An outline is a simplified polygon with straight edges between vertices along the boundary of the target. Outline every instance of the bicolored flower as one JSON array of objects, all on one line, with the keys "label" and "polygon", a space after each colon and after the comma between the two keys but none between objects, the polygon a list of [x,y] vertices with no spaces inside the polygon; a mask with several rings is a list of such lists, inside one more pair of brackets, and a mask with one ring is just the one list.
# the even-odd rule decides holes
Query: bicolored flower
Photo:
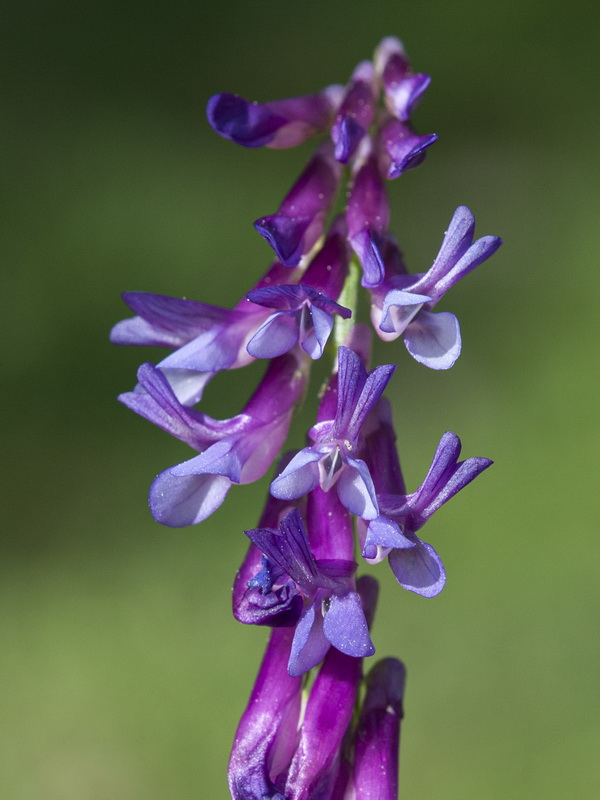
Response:
[{"label": "bicolored flower", "polygon": [[426,597],[435,597],[445,586],[446,575],[442,561],[435,549],[416,535],[432,514],[493,463],[487,458],[475,457],[459,462],[461,440],[452,432],[446,432],[441,438],[425,480],[415,492],[407,495],[395,447],[395,435],[391,424],[389,407],[380,401],[377,412],[381,423],[371,431],[365,446],[365,458],[372,472],[380,507],[380,515],[373,520],[359,520],[359,536],[362,542],[363,557],[371,564],[380,563],[386,556],[397,580],[403,588]]},{"label": "bicolored flower", "polygon": [[[175,350],[157,365],[169,382],[179,401],[188,407],[200,401],[206,385],[216,372],[245,366],[253,360],[246,348],[247,343],[268,316],[267,310],[243,297],[232,310],[195,301],[142,292],[126,292],[122,298],[135,313],[135,317],[123,320],[113,327],[110,337],[114,344],[129,345],[164,346]],[[298,276],[275,261],[255,288],[272,287],[283,282],[290,283]]]},{"label": "bicolored flower", "polygon": [[288,667],[290,675],[302,675],[321,661],[331,646],[353,657],[371,656],[375,651],[368,632],[368,628],[359,596],[355,590],[353,576],[356,566],[355,562],[339,559],[315,560],[311,551],[303,521],[296,508],[283,518],[278,529],[262,528],[246,531],[247,535],[272,564],[276,564],[294,583],[305,597],[305,607],[296,627]]},{"label": "bicolored flower", "polygon": [[242,146],[252,148],[264,146],[275,149],[291,148],[299,144],[315,133],[324,132],[330,124],[343,96],[343,86],[333,85],[316,94],[263,103],[251,102],[231,93],[220,93],[210,98],[207,105],[207,115],[209,123],[218,134]]},{"label": "bicolored flower", "polygon": [[346,212],[349,242],[359,261],[363,270],[362,285],[366,287],[374,287],[380,284],[384,276],[384,264],[380,249],[390,221],[390,210],[387,194],[381,173],[377,153],[365,146],[367,153],[357,163],[349,194]]},{"label": "bicolored flower", "polygon": [[[302,395],[306,384],[307,368],[306,358],[294,351],[271,362],[259,386],[241,414],[223,423],[223,431],[215,433],[213,441],[204,450],[201,436],[196,444],[191,437],[196,436],[195,415],[179,403],[166,381],[160,381],[158,369],[153,374],[153,380],[145,382],[143,389],[150,397],[138,397],[139,392],[128,393],[120,399],[132,408],[170,432],[177,430],[183,433],[178,437],[202,450],[200,455],[168,469],[159,475],[152,484],[149,500],[152,513],[157,521],[173,528],[195,524],[205,519],[221,505],[232,484],[244,484],[254,482],[265,474],[286,439],[294,406]],[[207,418],[201,414],[202,424],[207,425]]]},{"label": "bicolored flower", "polygon": [[340,163],[347,164],[354,156],[361,142],[374,119],[377,95],[377,85],[374,65],[369,61],[363,61],[355,69],[351,77],[350,82],[338,111],[331,129],[331,137],[335,147],[335,157]]},{"label": "bicolored flower", "polygon": [[279,261],[287,267],[297,266],[304,255],[308,254],[324,232],[326,220],[336,195],[343,167],[335,160],[332,142],[324,142],[311,159],[295,184],[282,202],[277,213],[260,218],[254,222],[254,227],[274,250]]},{"label": "bicolored flower", "polygon": [[[299,498],[319,486],[326,492],[335,486],[342,504],[352,513],[367,519],[374,519],[379,513],[373,482],[366,463],[356,456],[360,451],[362,425],[383,391],[395,369],[394,365],[381,366],[367,374],[359,356],[347,347],[340,347],[338,354],[339,373],[331,379],[337,388],[337,410],[334,418],[320,421],[311,429],[310,434],[313,444],[299,452],[271,485],[271,494],[281,499],[291,500]],[[328,403],[330,394],[323,401]]]},{"label": "bicolored flower", "polygon": [[429,85],[431,80],[430,75],[413,73],[404,48],[400,40],[394,37],[385,37],[377,47],[374,58],[376,69],[382,83],[384,90],[386,104],[391,114],[403,122],[407,122],[410,118],[411,113],[423,93]]},{"label": "bicolored flower", "polygon": [[[372,300],[371,315],[374,327],[382,339],[389,341],[403,335],[406,348],[415,360],[433,369],[448,369],[456,362],[461,350],[460,328],[457,318],[449,312],[432,313],[431,309],[455,283],[494,253],[503,242],[498,236],[485,236],[473,242],[475,220],[468,208],[461,206],[455,212],[433,265],[425,274],[411,275],[390,266],[386,255],[386,271],[385,280],[371,291]],[[386,253],[392,253],[389,257],[399,263],[393,255],[393,246],[389,239],[386,243]]]}]

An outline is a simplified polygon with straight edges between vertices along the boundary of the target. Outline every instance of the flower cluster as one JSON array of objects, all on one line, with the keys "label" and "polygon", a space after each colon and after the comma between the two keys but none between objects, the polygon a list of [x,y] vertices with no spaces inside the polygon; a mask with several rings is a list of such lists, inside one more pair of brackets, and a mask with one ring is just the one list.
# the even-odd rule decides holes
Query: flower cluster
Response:
[{"label": "flower cluster", "polygon": [[[430,81],[428,75],[413,73],[401,43],[391,36],[380,43],[372,60],[359,63],[346,86],[330,86],[316,94],[260,104],[225,92],[208,100],[209,124],[222,136],[245,147],[289,148],[318,133],[323,136],[307,165],[276,211],[253,222],[274,253],[274,261],[259,282],[232,308],[141,292],[123,294],[134,316],[115,324],[110,338],[117,344],[161,346],[172,351],[156,365],[145,363],[139,368],[135,388],[119,396],[122,403],[190,446],[195,455],[157,475],[150,490],[150,510],[157,521],[173,528],[201,523],[221,505],[233,484],[251,483],[264,476],[279,459],[259,526],[245,532],[251,544],[233,586],[233,613],[240,622],[274,628],[250,702],[238,729],[230,761],[229,782],[232,797],[241,800],[307,800],[397,796],[397,753],[405,668],[394,659],[383,660],[370,671],[360,715],[352,719],[362,677],[362,659],[375,653],[370,631],[377,591],[373,579],[356,577],[355,542],[364,562],[375,565],[386,558],[399,585],[428,599],[440,593],[447,578],[439,554],[417,534],[432,515],[492,463],[484,457],[459,461],[461,443],[456,433],[443,433],[421,486],[408,493],[401,473],[390,406],[383,394],[397,367],[392,363],[369,370],[371,332],[356,316],[359,278],[370,299],[372,329],[385,342],[402,336],[410,356],[435,371],[451,368],[461,352],[460,327],[454,314],[432,310],[452,285],[495,252],[502,240],[492,235],[474,240],[474,218],[464,205],[456,209],[430,268],[410,274],[392,232],[386,183],[421,163],[437,136],[416,134],[410,115]],[[267,361],[263,378],[238,415],[216,420],[197,408],[206,385],[221,370],[241,368],[257,359]],[[331,355],[332,368],[304,449],[280,456],[294,412],[308,391],[311,361]],[[321,665],[302,711],[302,676]]]}]

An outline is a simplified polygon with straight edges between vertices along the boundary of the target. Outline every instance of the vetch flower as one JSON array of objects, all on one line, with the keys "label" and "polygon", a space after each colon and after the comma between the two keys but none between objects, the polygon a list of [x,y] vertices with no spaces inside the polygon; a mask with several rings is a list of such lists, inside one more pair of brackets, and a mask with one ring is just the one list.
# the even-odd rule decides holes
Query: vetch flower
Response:
[{"label": "vetch flower", "polygon": [[[368,468],[364,461],[356,457],[360,447],[361,428],[371,409],[380,397],[394,370],[394,365],[380,366],[367,375],[359,355],[345,347],[340,347],[338,353],[339,372],[331,380],[337,387],[337,409],[334,417],[317,422],[310,432],[313,444],[299,452],[271,485],[271,493],[278,498],[292,500],[303,496],[318,486],[327,492],[335,485],[342,504],[351,512],[366,519],[372,519],[378,516],[378,507],[373,484]],[[327,407],[330,402],[326,394]]]},{"label": "vetch flower", "polygon": [[302,257],[309,252],[323,234],[327,216],[335,198],[343,167],[334,159],[332,142],[324,142],[311,159],[295,184],[282,202],[276,214],[262,217],[254,222],[254,227],[274,250],[279,261],[287,267],[292,267],[298,265]]},{"label": "vetch flower", "polygon": [[[295,584],[301,591],[307,603],[296,627],[288,667],[291,675],[302,675],[321,661],[331,646],[353,657],[371,656],[375,651],[368,632],[367,623],[358,594],[354,588],[353,574],[357,565],[353,561],[333,559],[317,561],[312,555],[303,521],[298,510],[294,509],[282,519],[279,529],[262,528],[246,531],[247,535],[272,564],[276,564]],[[343,509],[338,508],[335,520],[349,527],[351,537],[351,524]]]},{"label": "vetch flower", "polygon": [[371,61],[363,61],[355,69],[351,77],[349,86],[338,111],[331,129],[331,137],[335,147],[335,159],[346,165],[351,160],[374,119],[376,104],[377,83],[374,66]]},{"label": "vetch flower", "polygon": [[429,85],[431,80],[430,76],[425,74],[413,74],[403,46],[400,40],[394,37],[385,37],[377,48],[374,57],[376,69],[382,83],[384,90],[386,104],[390,112],[402,122],[408,121],[415,105]]},{"label": "vetch flower", "polygon": [[159,475],[152,484],[149,500],[152,513],[157,522],[173,527],[180,527],[198,523],[205,519],[220,506],[233,483],[244,484],[254,482],[265,474],[286,438],[294,406],[303,393],[307,376],[306,358],[294,351],[271,362],[259,386],[239,417],[239,425],[232,434],[221,438],[196,457],[168,469]]},{"label": "vetch flower", "polygon": [[[176,351],[159,362],[158,367],[167,378],[180,402],[190,407],[200,401],[206,385],[217,371],[245,366],[254,360],[246,348],[247,342],[269,315],[263,306],[252,303],[244,296],[232,310],[195,301],[142,292],[126,292],[122,297],[137,316],[118,322],[111,331],[111,341],[116,344],[162,346],[168,347]],[[299,276],[299,272],[293,273],[275,261],[255,288],[270,287],[283,282],[290,283]]]},{"label": "vetch flower", "polygon": [[[374,521],[363,521],[359,526],[359,535],[362,541],[363,556],[370,563],[377,563],[387,556],[391,568],[397,580],[403,588],[426,597],[435,597],[445,586],[446,574],[441,558],[432,546],[418,537],[416,533],[437,510],[493,463],[487,458],[475,457],[459,462],[461,443],[459,437],[451,431],[446,432],[440,440],[427,475],[419,488],[411,494],[406,493],[395,449],[393,428],[385,422],[389,412],[384,408],[378,409],[384,422],[372,431],[365,446],[365,457],[371,469],[378,491],[380,514]],[[387,468],[380,468],[384,461],[381,457],[383,452],[386,456]]]},{"label": "vetch flower", "polygon": [[345,235],[344,217],[339,217],[334,223],[322,247],[314,257],[298,285],[268,286],[248,292],[248,300],[275,310],[261,326],[247,344],[248,353],[257,358],[271,358],[282,354],[298,343],[314,359],[320,358],[334,324],[333,315],[338,314],[345,319],[351,316],[350,310],[334,302],[339,296],[348,272],[349,255]]},{"label": "vetch flower", "polygon": [[431,310],[447,291],[461,278],[492,255],[503,242],[498,236],[485,236],[473,242],[475,220],[468,208],[461,206],[455,212],[433,265],[425,274],[411,275],[405,272],[400,260],[393,255],[394,246],[390,239],[386,240],[385,254],[386,271],[385,280],[371,291],[372,301],[371,314],[374,327],[382,339],[390,341],[403,334],[406,349],[415,360],[433,369],[448,369],[456,362],[461,350],[460,328],[457,318],[449,312],[432,313]]},{"label": "vetch flower", "polygon": [[438,139],[437,134],[428,134],[421,136],[417,135],[408,124],[401,121],[394,117],[390,117],[379,129],[379,145],[381,169],[388,179],[394,179],[398,177],[404,172],[421,164],[425,158],[427,149]]},{"label": "vetch flower", "polygon": [[264,103],[250,102],[237,95],[229,93],[220,93],[210,98],[207,105],[207,117],[210,124],[219,135],[245,147],[253,148],[263,146],[275,149],[291,148],[299,144],[315,133],[325,131],[332,119],[342,98],[344,90],[342,86],[333,85],[315,94]]}]

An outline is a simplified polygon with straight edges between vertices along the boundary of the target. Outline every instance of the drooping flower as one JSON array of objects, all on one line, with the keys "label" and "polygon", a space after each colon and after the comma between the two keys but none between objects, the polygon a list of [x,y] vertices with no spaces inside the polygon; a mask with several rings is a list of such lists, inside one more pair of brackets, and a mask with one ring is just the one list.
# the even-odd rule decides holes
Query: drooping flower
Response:
[{"label": "drooping flower", "polygon": [[[198,456],[166,470],[157,477],[151,487],[149,500],[152,513],[157,522],[173,527],[195,524],[205,519],[220,506],[233,483],[252,483],[266,473],[286,438],[294,406],[303,393],[307,376],[307,359],[296,350],[271,362],[259,386],[241,413],[230,420],[217,423],[182,406],[157,370],[151,371],[151,380],[145,380],[141,392],[132,392],[120,397],[126,405],[203,452]],[[210,446],[204,439],[204,428],[197,428],[200,424],[214,431]]]},{"label": "drooping flower", "polygon": [[374,519],[378,514],[378,505],[372,480],[366,463],[356,456],[360,451],[362,426],[371,409],[380,397],[394,370],[394,365],[381,366],[375,369],[368,375],[358,355],[346,347],[340,347],[338,353],[339,373],[333,376],[330,384],[335,384],[337,391],[337,409],[333,419],[323,415],[324,408],[330,409],[330,395],[326,395],[319,414],[319,420],[309,433],[314,444],[300,451],[271,485],[271,493],[278,498],[292,500],[303,496],[318,486],[327,492],[335,485],[342,504],[351,512],[366,519]]},{"label": "drooping flower", "polygon": [[405,347],[415,360],[433,369],[449,369],[460,355],[461,343],[459,323],[455,316],[449,312],[432,313],[432,309],[447,291],[461,278],[492,255],[503,242],[498,236],[485,236],[473,242],[475,219],[467,207],[461,206],[455,212],[433,265],[425,274],[407,274],[400,259],[394,253],[394,242],[388,237],[385,246],[386,279],[371,290],[372,301],[371,314],[374,327],[382,339],[390,341],[403,334]]},{"label": "drooping flower", "polygon": [[[332,557],[317,561],[312,554],[305,528],[300,513],[295,508],[282,519],[278,530],[270,528],[256,528],[245,533],[270,562],[277,565],[302,593],[305,599],[305,607],[296,627],[288,667],[290,674],[299,675],[309,670],[321,661],[331,646],[353,657],[371,656],[375,651],[369,635],[367,623],[359,596],[355,590],[353,576],[356,566],[354,561]],[[352,537],[351,521],[339,503],[337,508],[331,510],[334,520],[316,520],[316,525],[325,524],[330,532],[335,522],[347,527]]]},{"label": "drooping flower", "polygon": [[240,145],[251,148],[264,146],[274,149],[282,149],[296,146],[315,133],[324,132],[330,123],[342,99],[344,90],[342,86],[333,85],[315,94],[262,103],[250,102],[237,95],[229,93],[220,93],[210,98],[207,105],[207,117],[210,124],[218,134]]},{"label": "drooping flower", "polygon": [[335,160],[332,143],[327,141],[319,147],[294,185],[282,202],[277,213],[259,218],[254,223],[255,228],[274,250],[279,261],[287,267],[293,267],[299,264],[302,257],[309,253],[324,232],[327,216],[335,198],[342,171],[340,164]]}]

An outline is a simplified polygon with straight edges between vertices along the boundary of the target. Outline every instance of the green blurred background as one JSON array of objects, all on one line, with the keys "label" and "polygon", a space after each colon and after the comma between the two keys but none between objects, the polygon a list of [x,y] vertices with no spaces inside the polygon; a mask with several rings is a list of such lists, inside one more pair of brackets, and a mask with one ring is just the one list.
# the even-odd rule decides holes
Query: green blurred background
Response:
[{"label": "green blurred background", "polygon": [[[597,469],[598,123],[597,5],[583,2],[370,2],[243,3],[15,1],[3,5],[2,243],[5,309],[3,535],[0,617],[1,635],[0,798],[10,800],[185,800],[226,797],[225,772],[230,742],[247,698],[265,641],[265,631],[241,627],[230,618],[230,583],[247,545],[241,529],[256,524],[267,483],[233,490],[223,508],[200,527],[173,532],[154,523],[145,504],[153,475],[188,456],[188,449],[119,406],[114,396],[133,385],[137,364],[161,354],[109,346],[109,327],[127,313],[118,295],[124,290],[149,290],[227,305],[237,300],[267,266],[271,253],[249,223],[274,210],[312,150],[246,151],[216,137],[205,122],[203,108],[210,94],[227,89],[260,101],[304,93],[345,79],[385,34],[403,38],[416,70],[430,72],[434,81],[414,119],[419,131],[441,134],[424,165],[392,184],[393,226],[414,272],[429,266],[455,206],[466,203],[476,214],[479,234],[502,234],[506,245],[442,303],[461,318],[464,353],[451,373],[433,373],[412,362],[399,342],[376,350],[376,363],[400,362],[391,390],[401,455],[410,489],[419,484],[441,432],[452,428],[462,437],[465,455],[491,456],[496,465],[430,522],[425,536],[443,554],[449,577],[444,593],[431,602],[402,591],[381,564],[382,595],[374,635],[379,654],[402,656],[408,669],[401,780],[405,798],[597,798],[600,784],[598,603]],[[215,379],[203,406],[213,414],[235,413],[261,372],[254,367]],[[291,440],[298,445],[314,410],[312,401]]]}]

